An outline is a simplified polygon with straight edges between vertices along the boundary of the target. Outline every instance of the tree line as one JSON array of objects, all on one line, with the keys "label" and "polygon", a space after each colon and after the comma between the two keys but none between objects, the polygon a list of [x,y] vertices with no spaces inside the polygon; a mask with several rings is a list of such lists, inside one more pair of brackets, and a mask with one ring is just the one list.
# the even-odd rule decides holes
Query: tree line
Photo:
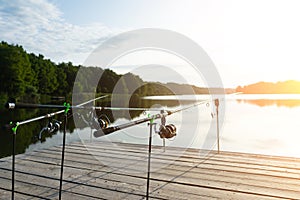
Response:
[{"label": "tree line", "polygon": [[[0,44],[0,82],[0,97],[2,101],[10,97],[24,101],[32,101],[32,99],[38,99],[40,95],[59,96],[63,96],[65,97],[71,94],[74,86],[74,82],[78,72],[82,65],[75,65],[70,62],[55,63],[49,59],[40,54],[28,53],[19,45],[9,44],[3,40]],[[131,73],[120,75],[109,69],[103,69],[99,67],[85,66],[85,77],[97,78],[101,73],[101,78],[97,85],[93,90],[98,93],[112,93],[117,83],[121,84],[121,92],[129,94],[134,94],[139,96],[154,95],[170,95],[175,93],[178,94],[190,94],[194,92],[198,93],[208,93],[208,89],[185,84],[171,83],[164,84],[157,82],[145,82],[138,76]],[[90,85],[86,82],[82,81],[80,82],[76,82],[76,87],[80,89],[81,92],[89,91],[91,90]],[[135,92],[131,90],[136,89]]]},{"label": "tree line", "polygon": [[[0,82],[1,80],[0,91],[1,99],[9,97],[16,98],[35,98],[41,95],[62,96],[66,96],[72,92],[73,86],[78,71],[82,65],[75,65],[70,62],[55,63],[49,59],[46,59],[42,54],[36,55],[25,51],[21,45],[12,45],[2,41],[0,44]],[[122,76],[109,69],[104,70],[98,67],[89,67],[86,71],[86,77],[96,76],[102,74],[101,78],[96,88],[96,92],[101,93],[111,93],[115,85],[120,79]],[[134,84],[142,84],[143,80],[137,76],[130,73],[128,73],[123,78],[124,89],[126,85]],[[90,87],[83,82],[76,86],[84,91],[89,91],[88,87]]]}]

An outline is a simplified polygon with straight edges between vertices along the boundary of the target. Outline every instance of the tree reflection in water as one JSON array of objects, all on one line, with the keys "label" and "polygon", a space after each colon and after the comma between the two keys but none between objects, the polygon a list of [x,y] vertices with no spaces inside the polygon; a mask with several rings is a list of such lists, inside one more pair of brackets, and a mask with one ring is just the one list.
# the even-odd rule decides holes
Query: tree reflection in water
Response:
[{"label": "tree reflection in water", "polygon": [[[0,146],[1,144],[0,158],[6,157],[11,155],[12,147],[12,131],[3,127],[7,124],[11,121],[16,122],[25,120],[39,116],[41,116],[51,112],[57,111],[58,110],[44,109],[29,109],[7,110],[2,109],[0,112],[0,122],[1,126],[0,133]],[[38,137],[40,132],[48,123],[50,119],[44,119],[38,121],[22,125],[18,127],[16,141],[16,154],[21,154],[25,152],[29,145],[39,142]],[[155,105],[158,105],[166,107],[174,107],[179,105],[179,102],[176,100],[162,101],[158,100],[144,100],[139,98],[127,97],[131,99],[123,98],[117,98],[118,100],[114,100],[113,103],[114,106],[123,107],[150,108]],[[96,111],[98,116],[102,115],[106,115],[111,123],[112,123],[119,118],[124,118],[130,120],[135,118],[139,116],[143,113],[143,110],[133,110],[129,111],[125,110],[116,111],[106,110],[101,111]],[[76,128],[83,129],[89,126],[88,124],[82,123],[80,127],[76,127],[72,116],[72,112],[70,112],[70,117],[68,120],[67,129],[68,133],[73,133]],[[95,106],[101,106],[110,107],[112,102],[108,101],[104,101],[102,102],[98,102]],[[53,137],[53,134],[44,132],[42,135],[41,142],[45,142],[47,138]],[[52,118],[63,122],[63,115],[59,115]],[[193,101],[186,101],[187,104]]]}]

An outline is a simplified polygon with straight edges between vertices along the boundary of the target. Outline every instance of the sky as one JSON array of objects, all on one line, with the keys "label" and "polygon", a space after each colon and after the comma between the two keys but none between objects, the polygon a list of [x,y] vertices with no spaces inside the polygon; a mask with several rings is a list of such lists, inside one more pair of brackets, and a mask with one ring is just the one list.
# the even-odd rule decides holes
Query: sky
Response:
[{"label": "sky", "polygon": [[[224,87],[235,87],[261,81],[277,82],[291,79],[300,80],[299,71],[300,61],[298,53],[300,52],[300,28],[299,24],[300,14],[300,1],[294,0],[153,0],[149,1],[143,0],[13,0],[0,0],[0,39],[9,43],[22,45],[26,51],[41,54],[57,63],[70,61],[76,64],[83,64],[91,52],[109,38],[124,32],[144,28],[155,28],[171,30],[184,35],[194,41],[204,49],[214,63],[221,77]],[[124,73],[128,69],[120,66],[135,66],[148,64],[155,61],[145,62],[148,52],[132,55],[116,62],[114,70]],[[165,60],[162,55],[157,55],[157,59],[155,64],[168,66],[183,65],[182,61],[173,62],[177,59],[167,59],[171,55],[166,55]],[[183,71],[182,75],[193,80],[193,72]],[[157,80],[161,80],[163,76],[157,76]],[[174,60],[168,63],[166,60]],[[201,86],[203,81],[199,81]],[[157,75],[153,74],[152,78]]]}]

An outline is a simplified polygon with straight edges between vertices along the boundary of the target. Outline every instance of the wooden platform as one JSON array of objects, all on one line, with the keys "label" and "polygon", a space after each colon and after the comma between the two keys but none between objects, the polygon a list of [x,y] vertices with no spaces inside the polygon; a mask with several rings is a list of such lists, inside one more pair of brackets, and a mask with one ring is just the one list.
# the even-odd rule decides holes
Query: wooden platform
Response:
[{"label": "wooden platform", "polygon": [[[154,147],[151,162],[152,170],[150,182],[150,199],[262,199],[300,199],[300,159],[258,155],[227,152],[218,153],[214,152],[200,151],[195,149],[167,148],[164,153],[161,147]],[[147,164],[148,146],[143,145],[97,142],[85,144],[77,143],[66,146],[66,158],[64,168],[64,179],[62,199],[144,199],[146,191]],[[16,199],[58,199],[61,147],[54,147],[49,149],[16,156]],[[0,199],[11,199],[11,158],[0,159]]]}]

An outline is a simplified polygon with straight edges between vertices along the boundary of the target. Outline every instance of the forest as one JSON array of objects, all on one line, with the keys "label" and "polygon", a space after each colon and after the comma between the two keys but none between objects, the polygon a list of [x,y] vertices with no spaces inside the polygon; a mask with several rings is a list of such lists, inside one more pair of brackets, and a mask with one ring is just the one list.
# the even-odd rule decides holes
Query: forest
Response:
[{"label": "forest", "polygon": [[[27,53],[22,46],[12,44],[2,41],[0,44],[0,70],[1,68],[0,79],[1,83],[0,88],[0,98],[2,103],[9,98],[13,98],[20,101],[26,102],[39,101],[41,95],[56,96],[64,97],[69,99],[72,92],[75,79],[78,71],[81,67],[85,67],[85,77],[92,77],[102,75],[95,92],[103,94],[104,93],[112,93],[115,86],[119,81],[122,85],[122,91],[118,91],[124,93],[135,94],[139,96],[154,95],[168,95],[176,93],[177,94],[190,94],[195,92],[196,94],[208,93],[208,89],[184,84],[173,83],[145,82],[138,76],[131,73],[120,75],[109,69],[104,69],[94,66],[89,66],[75,65],[70,62],[55,63],[49,59],[46,59],[42,54],[37,55],[33,53]],[[89,85],[83,83],[77,83],[76,87],[80,88],[81,92],[90,91]],[[138,88],[134,91],[131,91],[133,88]]]}]

